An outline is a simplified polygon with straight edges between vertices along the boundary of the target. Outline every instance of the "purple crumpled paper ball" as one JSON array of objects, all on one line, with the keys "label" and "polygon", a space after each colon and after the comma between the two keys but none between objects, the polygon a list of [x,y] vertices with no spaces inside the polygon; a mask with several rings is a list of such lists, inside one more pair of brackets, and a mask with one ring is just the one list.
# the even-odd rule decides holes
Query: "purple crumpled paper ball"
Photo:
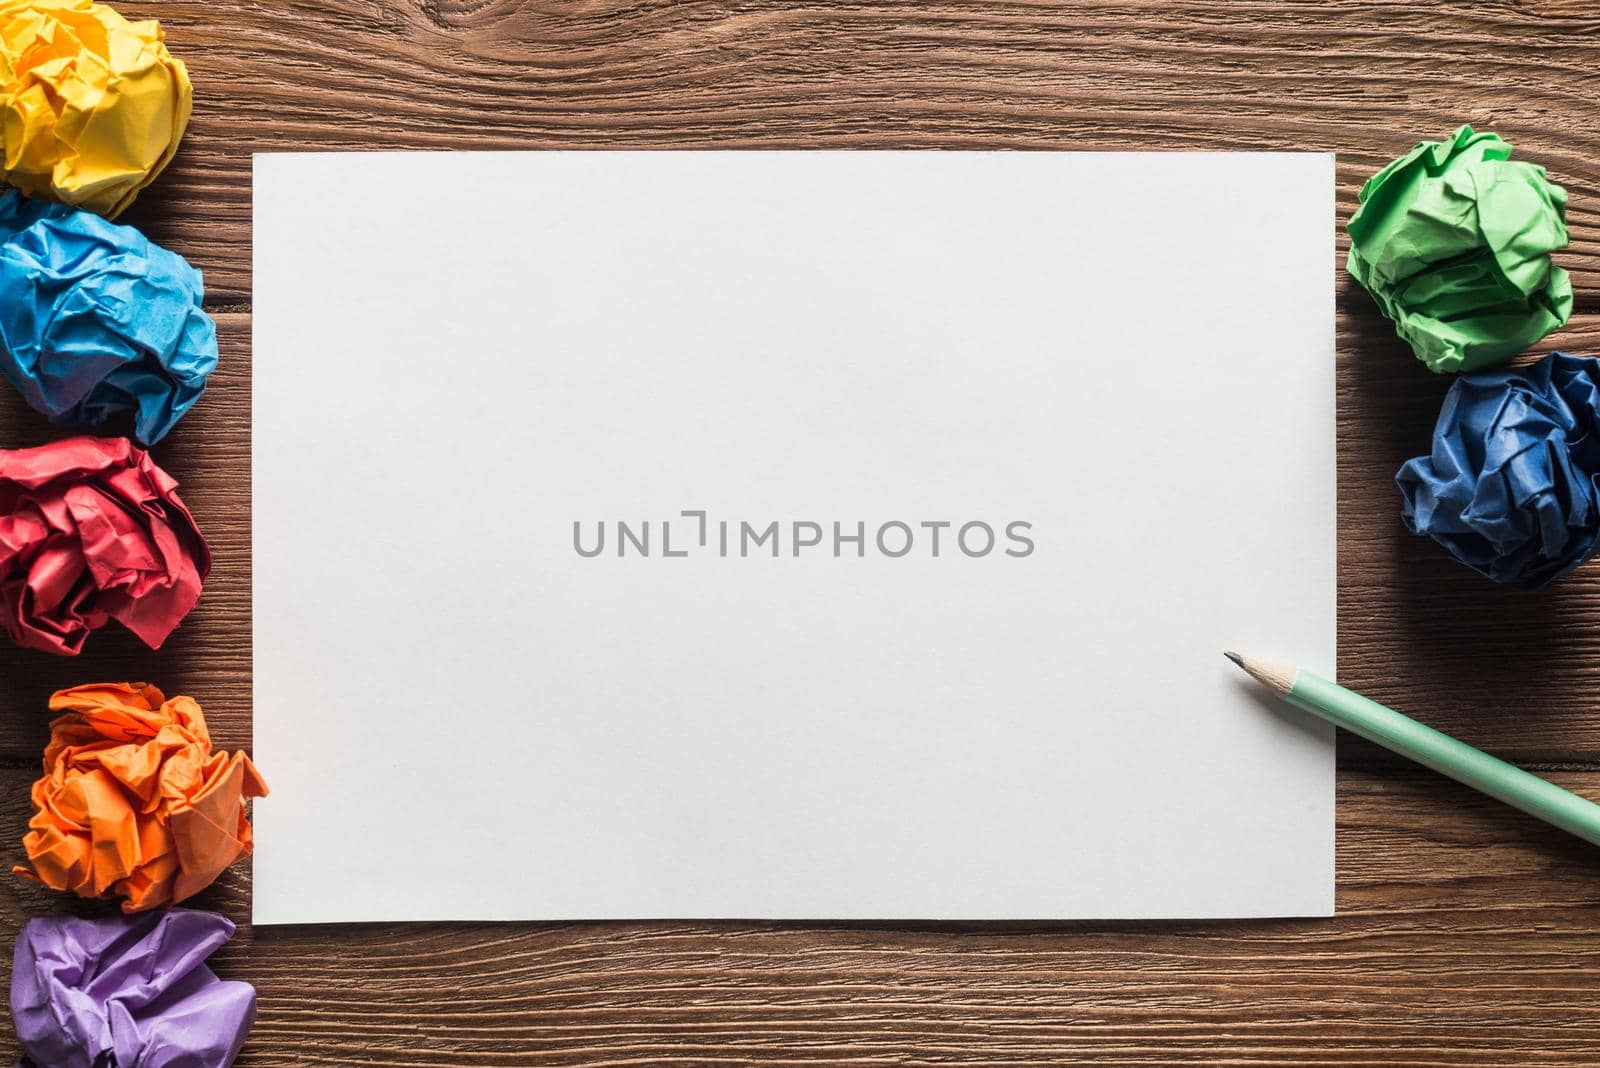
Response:
[{"label": "purple crumpled paper ball", "polygon": [[233,1063],[255,1018],[255,991],[248,983],[220,980],[203,962],[234,934],[235,925],[223,916],[198,910],[176,909],[91,919],[60,916],[37,917],[26,924],[16,943],[10,1000],[15,1028],[26,1055],[17,1068],[226,1068]]}]

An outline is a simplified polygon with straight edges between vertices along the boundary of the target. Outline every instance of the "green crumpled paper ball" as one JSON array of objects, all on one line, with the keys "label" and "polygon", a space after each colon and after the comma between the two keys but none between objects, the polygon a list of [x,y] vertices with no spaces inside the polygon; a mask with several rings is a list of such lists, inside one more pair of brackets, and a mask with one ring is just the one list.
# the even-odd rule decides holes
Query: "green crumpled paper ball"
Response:
[{"label": "green crumpled paper ball", "polygon": [[1503,362],[1566,323],[1574,298],[1568,272],[1551,264],[1550,253],[1568,244],[1564,189],[1548,181],[1543,167],[1509,159],[1513,147],[1495,135],[1462,125],[1447,142],[1423,142],[1371,178],[1358,195],[1360,205],[1347,226],[1351,241],[1347,269],[1371,294],[1418,356],[1433,372],[1469,371]]}]

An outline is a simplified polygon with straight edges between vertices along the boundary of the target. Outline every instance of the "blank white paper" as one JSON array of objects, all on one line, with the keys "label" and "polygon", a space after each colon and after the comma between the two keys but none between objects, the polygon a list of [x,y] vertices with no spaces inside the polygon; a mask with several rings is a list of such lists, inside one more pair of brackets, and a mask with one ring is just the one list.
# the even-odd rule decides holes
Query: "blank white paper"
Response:
[{"label": "blank white paper", "polygon": [[1333,672],[1335,651],[1334,180],[1330,155],[836,152],[548,152],[259,155],[254,162],[254,752],[273,792],[255,805],[254,922],[676,918],[1006,919],[1327,915],[1333,908],[1334,768],[1331,732],[1268,700],[1220,654],[1230,647]]}]

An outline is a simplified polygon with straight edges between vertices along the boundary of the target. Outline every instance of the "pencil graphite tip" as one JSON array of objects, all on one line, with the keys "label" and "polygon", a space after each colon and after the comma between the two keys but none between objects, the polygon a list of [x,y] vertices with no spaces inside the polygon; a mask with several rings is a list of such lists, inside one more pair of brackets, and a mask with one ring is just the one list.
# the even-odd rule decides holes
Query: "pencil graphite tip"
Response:
[{"label": "pencil graphite tip", "polygon": [[1231,651],[1226,651],[1224,654],[1226,658],[1240,668],[1244,668],[1244,662],[1242,657],[1238,653]]}]

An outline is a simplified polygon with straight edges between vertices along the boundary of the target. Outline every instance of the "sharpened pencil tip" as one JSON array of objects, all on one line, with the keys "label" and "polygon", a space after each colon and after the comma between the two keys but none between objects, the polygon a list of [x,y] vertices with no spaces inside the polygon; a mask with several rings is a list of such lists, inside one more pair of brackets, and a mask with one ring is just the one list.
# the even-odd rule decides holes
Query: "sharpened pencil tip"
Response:
[{"label": "sharpened pencil tip", "polygon": [[1269,687],[1281,696],[1285,696],[1292,690],[1299,669],[1292,664],[1260,659],[1253,657],[1247,658],[1235,652],[1229,651],[1224,653],[1225,657],[1253,678]]}]

